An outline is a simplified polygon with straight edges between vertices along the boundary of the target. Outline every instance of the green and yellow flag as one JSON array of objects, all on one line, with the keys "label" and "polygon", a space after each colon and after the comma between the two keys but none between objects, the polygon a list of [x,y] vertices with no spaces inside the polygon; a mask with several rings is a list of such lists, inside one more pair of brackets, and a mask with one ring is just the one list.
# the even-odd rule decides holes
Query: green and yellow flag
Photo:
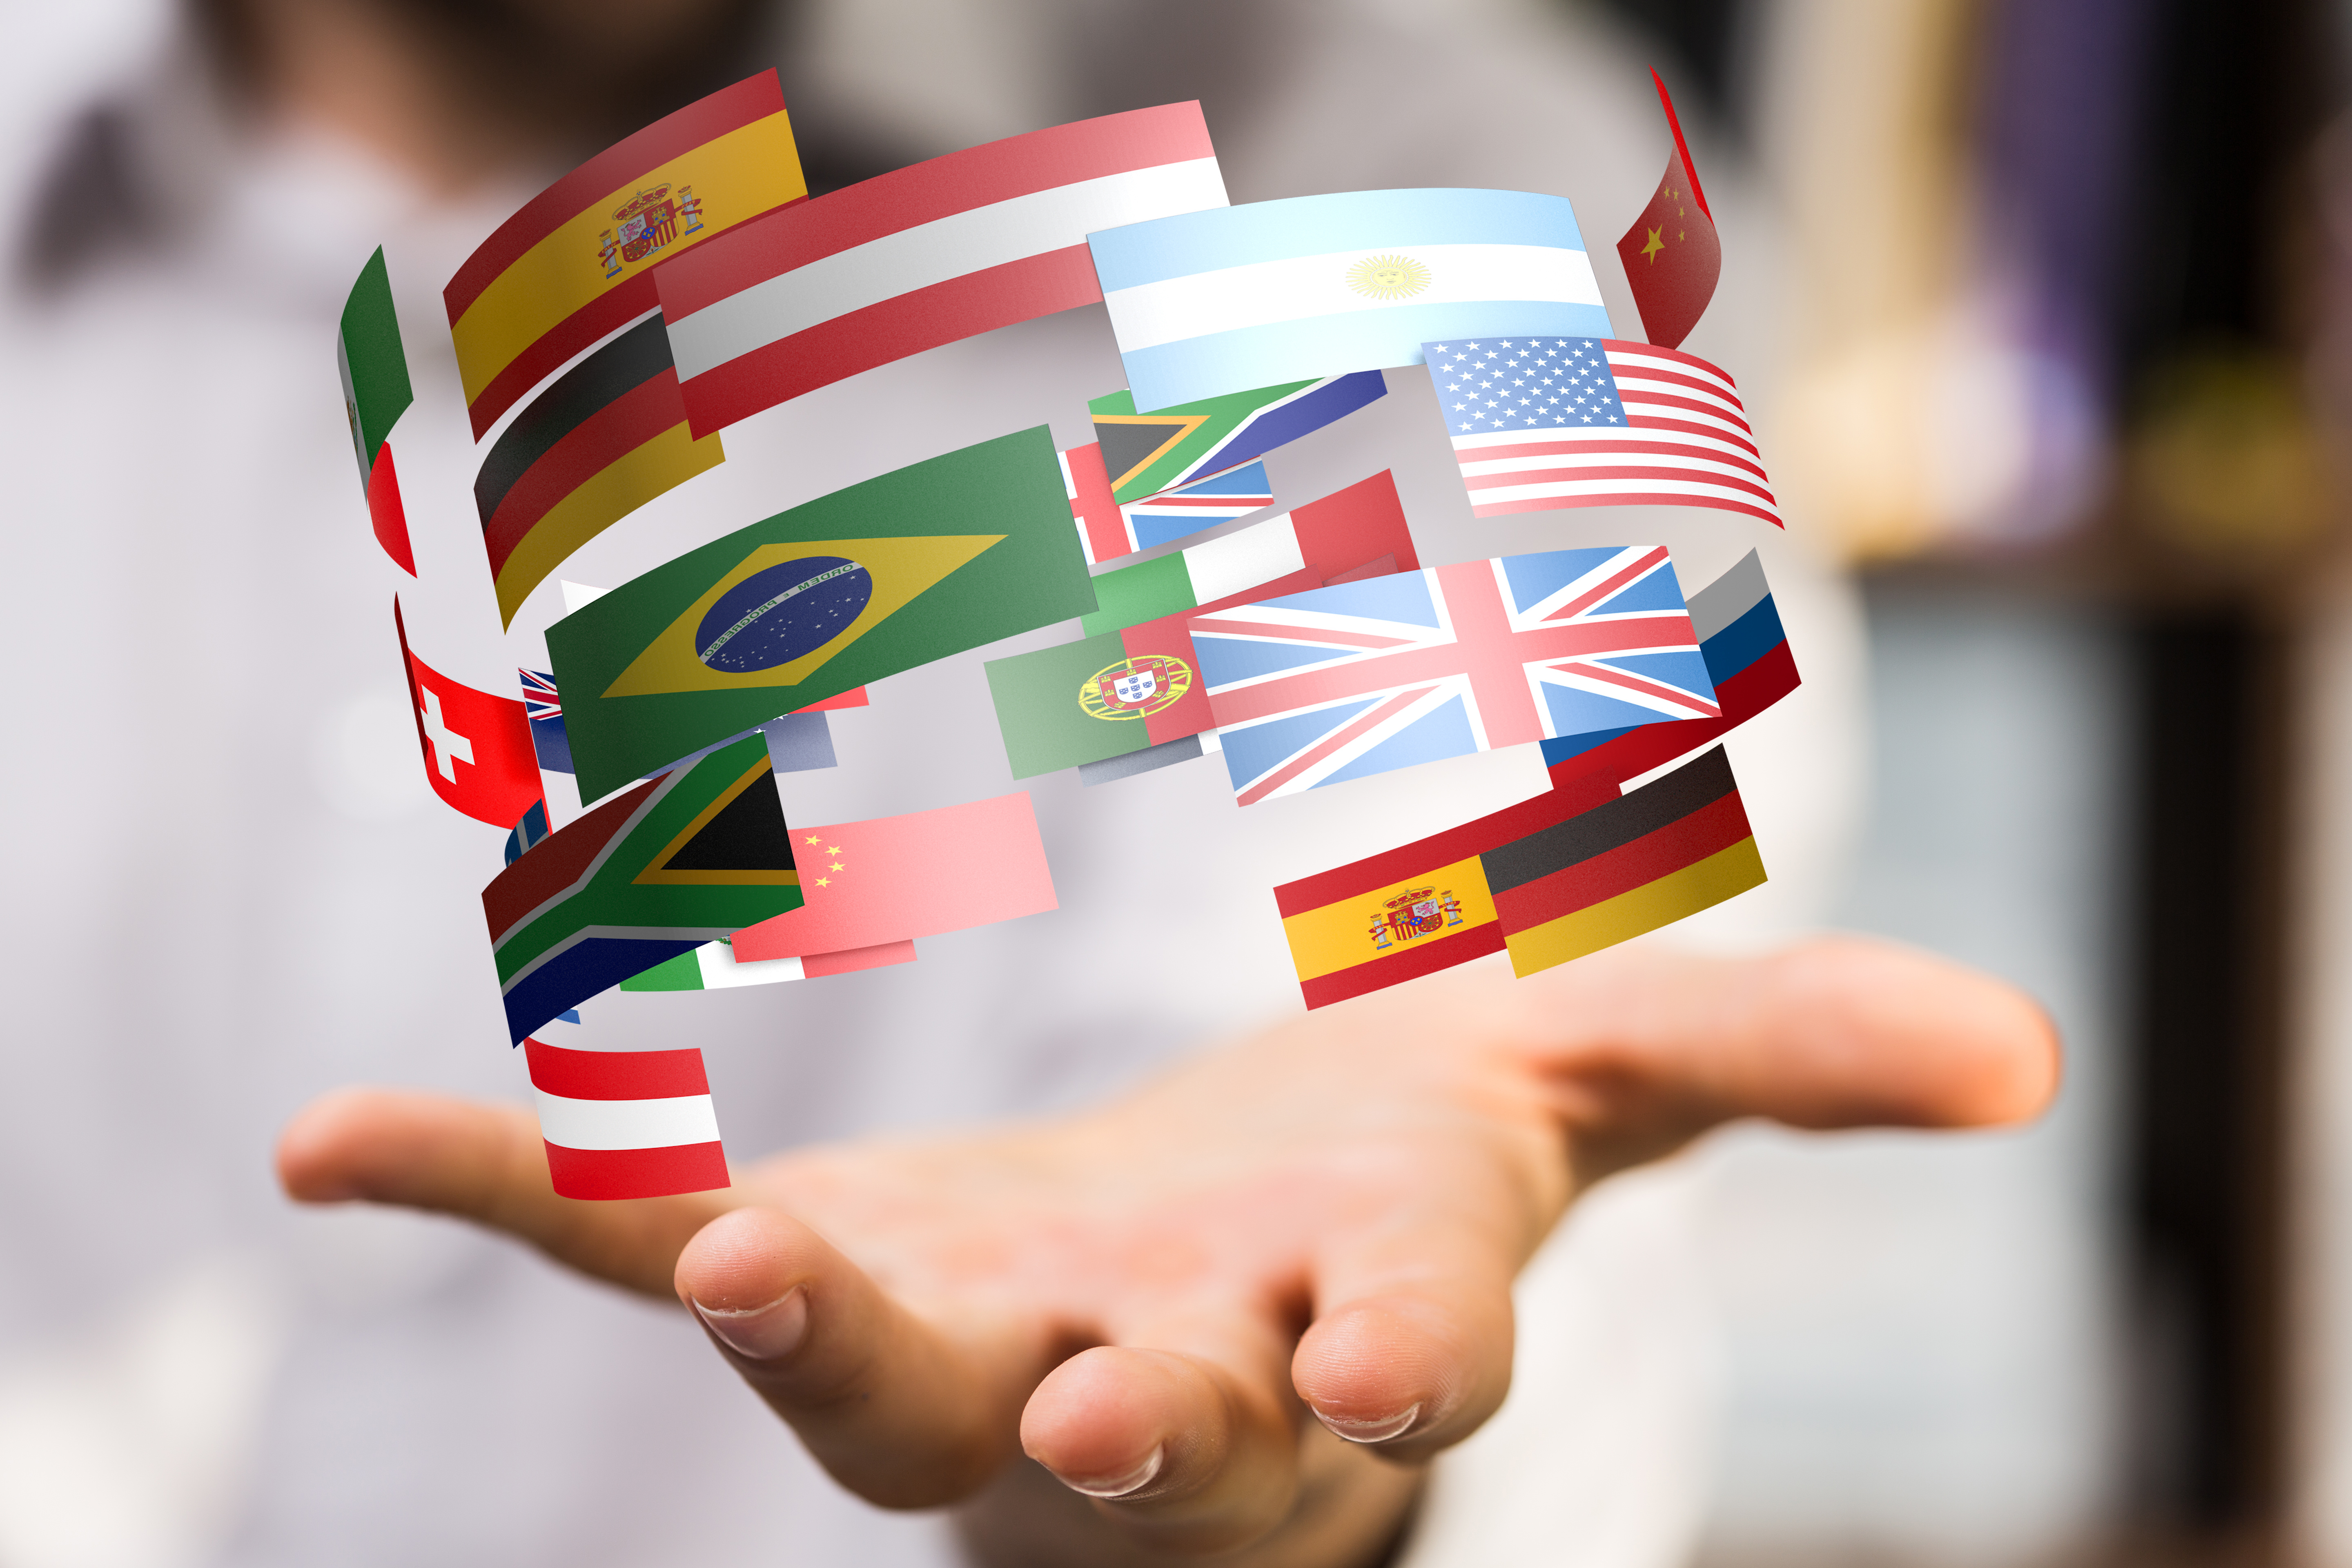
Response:
[{"label": "green and yellow flag", "polygon": [[593,799],[699,747],[891,674],[1094,609],[1095,598],[1070,519],[1053,441],[1045,426],[906,467],[767,519],[671,561],[554,624],[547,637],[583,797]]}]

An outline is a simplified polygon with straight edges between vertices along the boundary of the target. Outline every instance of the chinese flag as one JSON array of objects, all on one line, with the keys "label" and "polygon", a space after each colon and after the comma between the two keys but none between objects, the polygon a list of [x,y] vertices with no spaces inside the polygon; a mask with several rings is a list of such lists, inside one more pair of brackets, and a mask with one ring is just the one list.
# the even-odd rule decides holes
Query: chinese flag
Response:
[{"label": "chinese flag", "polygon": [[805,902],[802,907],[736,931],[732,955],[740,962],[828,954],[962,930],[1054,910],[1057,903],[1029,795],[1020,792],[1000,797],[889,818],[793,828],[794,855]]},{"label": "chinese flag", "polygon": [[1720,272],[1721,253],[1716,228],[1690,160],[1677,117],[1663,82],[1653,71],[1675,142],[1656,195],[1617,245],[1649,342],[1669,349],[1679,347],[1711,300]]}]

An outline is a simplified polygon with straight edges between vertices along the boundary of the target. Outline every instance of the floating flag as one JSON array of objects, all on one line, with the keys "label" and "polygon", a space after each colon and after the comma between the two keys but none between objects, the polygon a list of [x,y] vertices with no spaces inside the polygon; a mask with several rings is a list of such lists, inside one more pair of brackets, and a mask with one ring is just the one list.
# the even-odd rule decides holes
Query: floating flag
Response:
[{"label": "floating flag", "polygon": [[383,248],[379,246],[363,267],[347,298],[340,321],[337,346],[339,372],[363,491],[368,489],[377,456],[394,425],[415,399],[401,338]]},{"label": "floating flag", "polygon": [[504,854],[504,863],[510,866],[530,849],[547,838],[551,832],[543,799],[533,802],[509,833]]},{"label": "floating flag", "polygon": [[562,1197],[598,1201],[649,1197],[725,1188],[730,1181],[702,1058],[698,1048],[655,1051],[593,1051],[553,1047],[533,1038],[523,1042],[553,1189]]},{"label": "floating flag", "polygon": [[1669,350],[1613,340],[1513,337],[1433,342],[1423,345],[1462,475],[1476,516],[1589,506],[1664,504],[1722,509],[1782,522],[1737,389],[1728,375],[1703,360]]},{"label": "floating flag", "polygon": [[1263,463],[1251,463],[1192,485],[1167,491],[1142,501],[1123,506],[1112,500],[1097,443],[1059,453],[1073,518],[1087,565],[1093,566],[1231,521],[1270,505],[1274,498]]},{"label": "floating flag", "polygon": [[760,726],[769,743],[772,763],[778,773],[820,770],[838,765],[825,713],[811,711],[785,715]]},{"label": "floating flag", "polygon": [[[779,773],[831,767],[837,765],[825,711],[869,705],[866,692],[862,686],[761,726],[769,739],[772,761]],[[551,675],[521,668],[526,711],[540,767],[544,772],[572,773],[574,770],[558,695]]]},{"label": "floating flag", "polygon": [[1097,443],[1059,453],[1066,490],[1083,552],[1089,567],[1233,521],[1271,505],[1274,498],[1263,463],[1252,462],[1195,483],[1160,493],[1142,501],[1122,505],[1112,500]]},{"label": "floating flag", "polygon": [[725,459],[718,435],[696,440],[689,435],[662,320],[655,314],[602,345],[548,386],[519,414],[489,448],[473,486],[502,622],[509,626],[530,593],[571,554],[625,514]]},{"label": "floating flag", "polygon": [[1718,711],[1666,549],[1634,545],[1527,554],[1389,575],[1192,616],[1192,633],[1231,778],[1242,805],[1444,757],[1660,720],[1717,718]]},{"label": "floating flag", "polygon": [[483,900],[512,1040],[520,1041],[555,1015],[660,962],[800,905],[800,880],[763,738],[754,734],[696,756],[595,807],[519,859],[484,889]]},{"label": "floating flag", "polygon": [[1103,298],[1085,246],[1088,231],[1226,204],[1225,191],[1197,102],[1132,110],[1014,137],[879,175],[740,230],[661,270],[659,291],[694,431],[699,436],[819,387],[920,351]]},{"label": "floating flag", "polygon": [[1319,428],[1385,395],[1385,381],[1376,370],[1236,392],[1149,413],[1138,413],[1132,393],[1120,390],[1087,404],[1115,501],[1130,503],[1235,468]]},{"label": "floating flag", "polygon": [[1087,564],[1091,567],[1124,552],[1129,535],[1127,526],[1108,485],[1099,443],[1092,443],[1057,453],[1066,497]]},{"label": "floating flag", "polygon": [[524,707],[538,764],[542,771],[571,773],[574,771],[562,710],[560,696],[551,674],[520,668],[518,672],[524,695]]},{"label": "floating flag", "polygon": [[394,596],[395,626],[427,780],[436,794],[451,807],[496,827],[509,830],[543,795],[523,702],[480,690],[440,674],[414,654],[407,644],[399,600]]},{"label": "floating flag", "polygon": [[[1214,725],[1188,629],[1196,610],[1187,610],[1062,646],[990,661],[985,668],[1013,775],[1020,778],[1112,759],[1198,734]],[[1251,585],[1202,607],[1215,608],[1315,588],[1322,578],[1311,568]]]},{"label": "floating flag", "polygon": [[655,308],[657,267],[745,221],[805,198],[806,189],[776,73],[772,69],[704,98],[653,123],[581,165],[527,203],[475,251],[443,291],[476,439],[530,389],[594,342]]},{"label": "floating flag", "polygon": [[337,358],[348,422],[374,533],[389,556],[413,577],[416,573],[393,458],[386,437],[414,399],[382,247],[378,247],[362,270],[347,298],[338,328]]},{"label": "floating flag", "polygon": [[794,845],[806,879],[806,905],[734,934],[733,948],[739,962],[848,952],[1005,921],[1055,909],[1057,904],[1029,795],[1020,792],[1000,797],[894,817],[794,829]]},{"label": "floating flag", "polygon": [[1616,245],[1645,331],[1652,342],[1668,350],[1678,347],[1703,314],[1717,284],[1721,264],[1720,242],[1667,89],[1654,69],[1653,75],[1675,142],[1663,178],[1651,202]]},{"label": "floating flag", "polygon": [[1522,977],[1655,930],[1762,884],[1767,879],[1726,752],[1719,745],[1674,771],[1622,796],[1481,856],[1482,862],[1515,973]]},{"label": "floating flag", "polygon": [[1094,596],[1072,536],[1049,433],[1040,426],[902,468],[785,511],[677,557],[553,624],[547,635],[583,797],[592,799],[693,750],[886,676],[1091,609]]},{"label": "floating flag", "polygon": [[1146,562],[1104,573],[1091,579],[1098,607],[1082,617],[1082,628],[1089,637],[1227,600],[1237,594],[1305,572],[1314,573],[1314,586],[1353,575],[1360,568],[1385,560],[1387,572],[1417,569],[1418,562],[1391,472],[1385,470],[1339,491],[1215,540]]},{"label": "floating flag", "polygon": [[1717,739],[1798,689],[1800,679],[1758,554],[1753,551],[1689,601],[1691,618],[1722,713],[1718,719],[1654,724],[1543,742],[1543,757],[1556,784],[1592,773],[1618,782],[1640,776]]},{"label": "floating flag", "polygon": [[[1355,902],[1387,921],[1386,900],[1414,894],[1401,909],[1429,902],[1433,889],[1454,897],[1457,877],[1440,878],[1464,861],[1562,823],[1617,796],[1621,784],[1709,744],[1797,688],[1798,680],[1759,559],[1753,552],[1690,599],[1690,612],[1723,712],[1719,720],[1672,721],[1542,743],[1553,787],[1542,795],[1431,837],[1276,889],[1286,919],[1339,902]],[[1339,953],[1351,961],[1332,971],[1301,961],[1300,975],[1309,1007],[1318,1006],[1504,949],[1504,932],[1496,922],[1455,921],[1439,899],[1440,923],[1423,930],[1427,910],[1374,937],[1375,955]]]},{"label": "floating flag", "polygon": [[416,575],[413,551],[391,444],[387,440],[380,446],[366,482],[366,500],[373,534],[391,559],[413,577]]},{"label": "floating flag", "polygon": [[1540,797],[1465,826],[1274,890],[1307,1007],[1320,1007],[1499,951],[1509,951],[1516,973],[1525,976],[1664,926],[1757,886],[1766,879],[1727,760],[1720,746],[1622,797],[1603,798],[1611,785],[1588,779],[1583,791]]},{"label": "floating flag", "polygon": [[1088,237],[1135,405],[1153,410],[1305,377],[1420,363],[1422,342],[1505,332],[1609,336],[1608,318],[1569,201],[1559,197],[1508,191],[1434,189],[1357,192],[1252,204],[1138,223]]},{"label": "floating flag", "polygon": [[676,957],[620,983],[624,991],[684,991],[725,989],[823,977],[915,962],[918,956],[912,941],[895,942],[842,953],[825,953],[754,961],[738,960],[730,941],[718,941]]}]

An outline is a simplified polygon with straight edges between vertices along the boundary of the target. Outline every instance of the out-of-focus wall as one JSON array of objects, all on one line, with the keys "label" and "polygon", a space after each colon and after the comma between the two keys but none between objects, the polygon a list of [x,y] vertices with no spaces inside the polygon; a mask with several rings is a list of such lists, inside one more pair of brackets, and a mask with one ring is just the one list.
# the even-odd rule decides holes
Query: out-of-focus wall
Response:
[{"label": "out-of-focus wall", "polygon": [[1758,1129],[1735,1134],[1713,1156],[1707,1231],[1730,1366],[1708,1563],[1902,1562],[1999,1564],[2035,1562],[2095,1536],[2105,1524],[2118,1473],[2112,1158],[2124,914],[2120,878],[2132,826],[2117,813],[2130,743],[2128,669],[2120,626],[2078,606],[1993,592],[1884,584],[1869,594],[1874,804],[1841,921],[1979,964],[2022,985],[2048,1006],[2067,1040],[2067,1083],[2053,1114],[2023,1132],[1956,1137],[1880,1134],[1817,1138]]}]

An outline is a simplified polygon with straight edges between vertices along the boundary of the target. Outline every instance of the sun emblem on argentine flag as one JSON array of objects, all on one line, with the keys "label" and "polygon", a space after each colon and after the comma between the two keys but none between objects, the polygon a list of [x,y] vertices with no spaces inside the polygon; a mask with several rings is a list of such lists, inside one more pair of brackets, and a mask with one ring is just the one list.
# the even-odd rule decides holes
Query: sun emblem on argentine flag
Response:
[{"label": "sun emblem on argentine flag", "polygon": [[1432,281],[1432,272],[1426,265],[1406,255],[1384,254],[1363,258],[1352,265],[1346,277],[1349,287],[1359,293],[1381,301],[1405,299],[1426,289]]}]

